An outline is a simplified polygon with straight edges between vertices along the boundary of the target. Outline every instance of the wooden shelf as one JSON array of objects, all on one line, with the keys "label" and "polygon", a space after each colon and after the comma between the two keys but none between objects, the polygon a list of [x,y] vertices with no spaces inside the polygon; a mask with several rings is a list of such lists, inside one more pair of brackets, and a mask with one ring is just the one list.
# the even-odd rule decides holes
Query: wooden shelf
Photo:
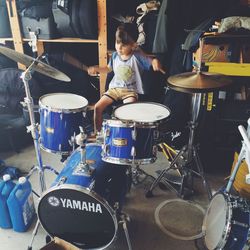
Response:
[{"label": "wooden shelf", "polygon": [[0,43],[5,43],[7,41],[13,41],[13,38],[0,38]]},{"label": "wooden shelf", "polygon": [[[38,56],[44,52],[44,42],[55,43],[97,43],[98,47],[99,66],[103,67],[107,66],[107,27],[106,4],[106,0],[97,0],[98,22],[98,39],[90,39],[70,38],[48,39],[38,39],[37,44]],[[19,19],[17,11],[16,0],[6,0],[12,34],[12,38],[0,38],[0,42],[13,41],[14,47],[17,52],[24,53],[23,42],[28,42],[32,39],[24,38],[22,36],[20,26]],[[102,73],[100,75],[100,97],[105,90],[106,74]],[[18,68],[25,69],[24,65],[18,63]]]},{"label": "wooden shelf", "polygon": [[[73,38],[59,38],[57,39],[38,39],[39,42],[43,42],[56,43],[98,43],[98,40],[87,39]],[[31,39],[27,38],[23,38],[23,41],[31,41]]]}]

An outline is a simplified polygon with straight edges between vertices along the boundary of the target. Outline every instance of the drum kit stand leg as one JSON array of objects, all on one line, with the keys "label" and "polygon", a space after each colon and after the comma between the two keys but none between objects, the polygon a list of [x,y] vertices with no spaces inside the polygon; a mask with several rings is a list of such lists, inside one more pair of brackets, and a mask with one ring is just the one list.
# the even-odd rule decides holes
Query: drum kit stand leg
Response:
[{"label": "drum kit stand leg", "polygon": [[[194,93],[192,96],[192,101],[191,105],[192,111],[192,116],[191,120],[188,125],[190,132],[189,137],[188,144],[183,147],[174,158],[171,162],[170,166],[163,170],[158,177],[152,184],[146,193],[146,197],[152,197],[153,195],[152,191],[166,174],[171,170],[177,170],[181,175],[180,189],[176,189],[171,182],[164,178],[164,182],[167,186],[176,191],[176,192],[180,197],[184,198],[186,194],[185,185],[186,182],[191,182],[193,185],[192,176],[194,174],[202,178],[203,184],[207,192],[209,200],[211,197],[211,191],[208,183],[205,177],[203,169],[197,150],[196,145],[194,145],[195,131],[197,125],[197,121],[200,107],[201,99],[201,93]],[[197,171],[193,169],[193,164],[196,164]],[[192,193],[192,186],[191,191]]]}]

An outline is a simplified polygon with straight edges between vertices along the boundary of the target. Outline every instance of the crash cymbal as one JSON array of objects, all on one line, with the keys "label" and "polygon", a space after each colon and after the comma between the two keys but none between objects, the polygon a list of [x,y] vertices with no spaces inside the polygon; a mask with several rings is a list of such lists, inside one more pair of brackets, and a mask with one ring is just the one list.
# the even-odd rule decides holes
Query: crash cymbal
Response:
[{"label": "crash cymbal", "polygon": [[176,75],[170,76],[167,80],[167,84],[172,88],[177,90],[178,91],[191,93],[204,92],[210,91],[230,85],[232,81],[229,77],[222,74],[218,74],[206,72],[187,72]]},{"label": "crash cymbal", "polygon": [[[33,70],[45,75],[58,80],[67,82],[71,81],[71,80],[67,75],[52,67],[38,60],[36,65],[34,65]],[[31,65],[31,64],[35,59],[27,55],[20,53],[8,48],[0,46],[0,53],[1,53],[11,59],[28,67]]]}]

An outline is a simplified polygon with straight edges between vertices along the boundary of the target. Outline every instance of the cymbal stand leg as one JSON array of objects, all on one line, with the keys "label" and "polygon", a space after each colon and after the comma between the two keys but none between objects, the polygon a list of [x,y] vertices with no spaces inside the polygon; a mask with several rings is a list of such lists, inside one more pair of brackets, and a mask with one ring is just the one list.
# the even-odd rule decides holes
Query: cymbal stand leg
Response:
[{"label": "cymbal stand leg", "polygon": [[128,249],[131,250],[132,250],[132,247],[130,239],[128,230],[127,225],[127,220],[128,220],[130,219],[126,218],[126,215],[122,215],[121,217],[121,221],[118,222],[121,223],[125,234],[126,240],[128,245]]},{"label": "cymbal stand leg", "polygon": [[[161,171],[160,175],[157,177],[151,185],[149,189],[147,190],[146,195],[148,197],[150,197],[152,194],[153,189],[156,187],[163,177],[168,171],[172,169],[176,169],[176,164],[179,159],[182,158],[185,152],[187,147],[185,145],[177,154],[172,161],[169,167],[168,167]],[[170,183],[166,182],[163,182],[169,187],[178,194],[179,193]]]},{"label": "cymbal stand leg", "polygon": [[207,181],[205,176],[203,167],[201,163],[200,158],[195,147],[193,147],[193,155],[198,171],[199,175],[202,179],[203,185],[206,190],[208,195],[208,196],[209,201],[212,197],[212,194],[210,186]]},{"label": "cymbal stand leg", "polygon": [[33,242],[36,235],[37,235],[38,229],[40,225],[40,223],[38,219],[37,221],[35,227],[32,233],[32,237],[30,242],[28,246],[28,250],[31,250],[32,248]]}]

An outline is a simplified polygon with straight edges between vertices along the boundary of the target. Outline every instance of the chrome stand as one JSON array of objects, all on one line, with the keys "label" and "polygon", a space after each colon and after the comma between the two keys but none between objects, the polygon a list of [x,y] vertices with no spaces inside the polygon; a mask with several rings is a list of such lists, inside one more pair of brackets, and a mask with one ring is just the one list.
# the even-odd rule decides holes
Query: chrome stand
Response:
[{"label": "chrome stand", "polygon": [[126,215],[123,214],[121,217],[121,220],[119,221],[120,225],[121,223],[125,234],[127,243],[128,245],[128,249],[131,250],[132,250],[132,247],[129,235],[127,226],[127,222],[131,221],[130,220],[130,218]]},{"label": "chrome stand", "polygon": [[[207,192],[209,200],[212,197],[211,190],[205,177],[202,165],[195,145],[194,146],[195,130],[197,126],[197,121],[199,113],[201,100],[201,93],[193,93],[192,97],[191,110],[191,120],[188,125],[190,131],[189,136],[188,144],[183,147],[174,158],[171,162],[170,166],[162,171],[159,176],[152,184],[146,193],[146,197],[152,197],[153,195],[152,191],[157,185],[161,180],[164,176],[164,182],[170,189],[175,191],[179,197],[184,198],[189,195],[193,194],[193,174],[194,174],[202,178],[203,184]],[[179,188],[176,188],[165,176],[167,172],[173,169],[177,171],[181,174],[180,179]],[[195,163],[197,171],[192,168]],[[189,184],[190,187],[185,186]]]},{"label": "chrome stand", "polygon": [[129,235],[127,226],[127,222],[130,222],[130,216],[125,213],[120,212],[119,209],[120,211],[120,206],[119,202],[116,202],[114,205],[115,213],[116,211],[116,216],[118,221],[118,225],[121,224],[124,231],[128,247],[129,250],[132,250],[132,247]]},{"label": "chrome stand", "polygon": [[[40,148],[39,137],[38,124],[35,123],[34,111],[33,107],[34,107],[33,99],[31,96],[28,82],[31,80],[34,67],[35,67],[38,62],[39,57],[33,61],[26,71],[22,73],[21,78],[24,84],[26,96],[24,99],[24,102],[28,109],[31,126],[27,126],[27,132],[31,134],[33,139],[35,150],[36,155],[37,165],[33,167],[27,176],[28,178],[37,170],[39,175],[40,193],[42,193],[46,190],[46,186],[44,176],[44,169],[48,169],[52,171],[57,174],[58,174],[58,172],[52,168],[48,166],[43,166]],[[39,226],[39,220],[37,220],[37,222],[32,234],[32,238],[28,247],[28,250],[31,250],[33,242],[38,230]]]},{"label": "chrome stand", "polygon": [[227,185],[225,191],[225,193],[230,193],[231,188],[236,177],[237,172],[243,160],[245,159],[248,167],[249,173],[249,174],[246,175],[246,183],[249,184],[250,184],[250,118],[248,120],[248,125],[247,132],[244,127],[240,125],[238,128],[240,132],[243,139],[242,143],[242,147],[240,153],[239,153],[237,162],[232,173],[230,177]]}]

